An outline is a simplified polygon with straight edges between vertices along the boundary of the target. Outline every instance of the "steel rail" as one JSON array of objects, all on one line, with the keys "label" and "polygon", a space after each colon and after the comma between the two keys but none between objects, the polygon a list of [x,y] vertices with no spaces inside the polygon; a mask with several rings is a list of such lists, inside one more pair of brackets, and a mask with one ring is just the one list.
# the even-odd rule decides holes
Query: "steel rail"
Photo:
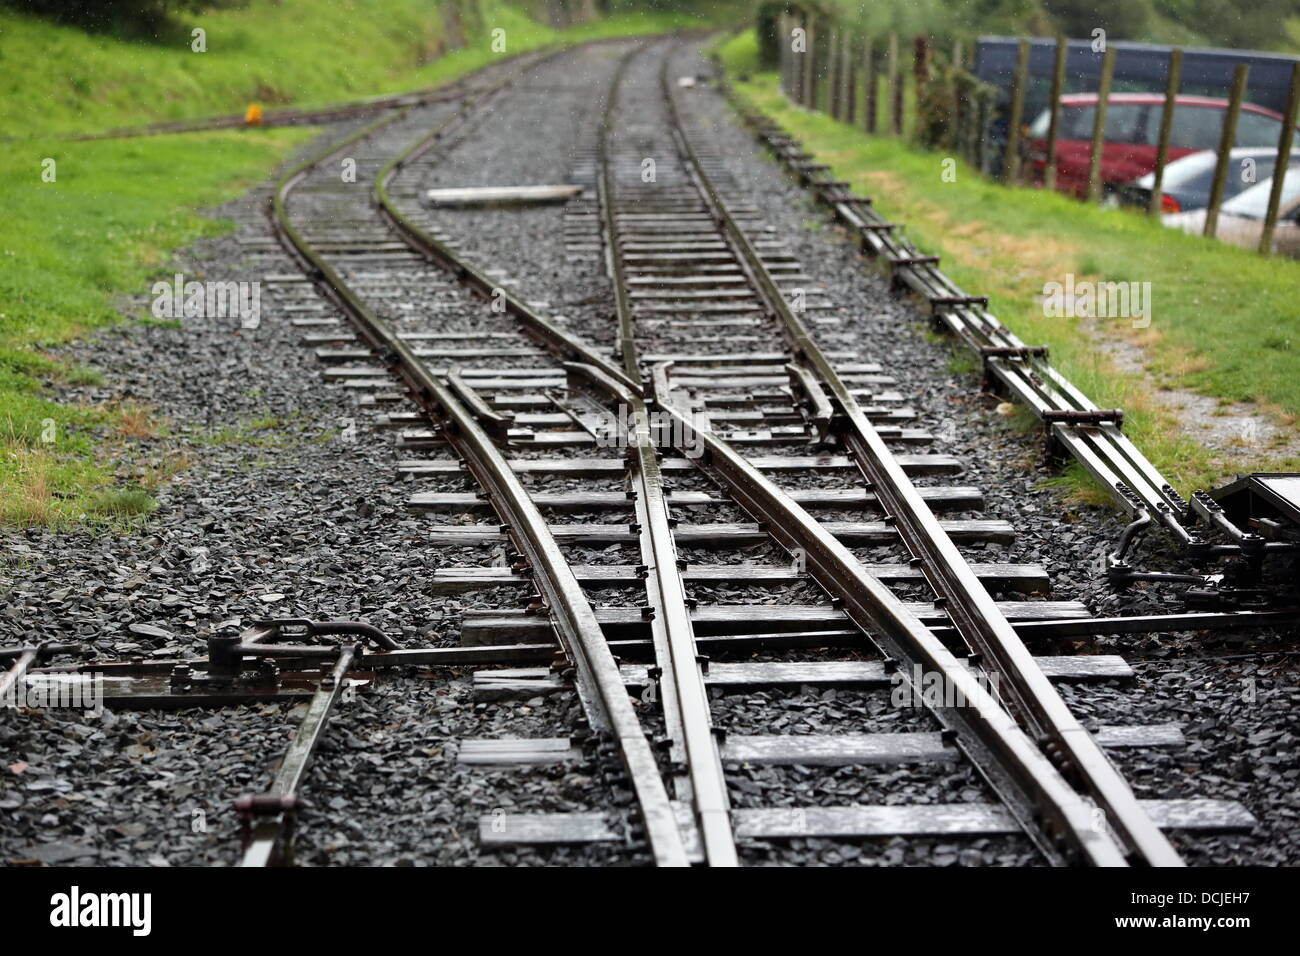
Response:
[{"label": "steel rail", "polygon": [[1107,824],[1126,845],[1127,854],[1148,865],[1177,866],[1182,862],[1167,838],[1141,808],[1130,788],[1032,659],[1030,653],[911,482],[797,314],[790,307],[748,236],[738,225],[699,160],[682,119],[668,76],[666,57],[661,75],[661,89],[668,103],[682,160],[751,276],[768,312],[779,321],[794,352],[820,379],[841,415],[835,430],[862,471],[869,488],[875,491],[899,534],[948,612],[949,618],[985,668],[1000,677],[999,691],[1028,732],[1047,743],[1045,748],[1059,769],[1104,809]]},{"label": "steel rail", "polygon": [[[652,752],[628,699],[618,668],[590,605],[541,514],[488,435],[448,387],[441,383],[420,358],[375,314],[295,227],[287,214],[286,197],[312,167],[389,122],[391,118],[367,127],[286,174],[275,189],[271,205],[273,226],[292,255],[299,260],[331,301],[338,305],[383,364],[408,387],[412,399],[436,422],[446,422],[445,436],[489,494],[518,550],[527,558],[562,649],[575,668],[575,682],[590,725],[612,737],[636,797],[653,857],[658,865],[688,865],[685,846]],[[470,111],[466,107],[442,122],[425,141],[430,144],[461,123]],[[398,167],[396,163],[387,165],[376,177],[376,192]],[[513,79],[509,77],[476,98],[476,106]]]},{"label": "steel rail", "polygon": [[[381,214],[409,246],[428,261],[451,273],[481,296],[501,302],[506,313],[515,316],[534,340],[561,360],[588,363],[604,363],[603,355],[587,343],[551,322],[516,296],[494,282],[483,270],[457,254],[446,245],[422,229],[401,211],[388,192],[388,186],[405,164],[420,158],[440,143],[449,130],[440,128],[431,131],[398,154],[380,170],[375,180],[374,192]],[[534,68],[564,52],[560,49],[540,59],[528,68]],[[629,386],[636,384],[633,379],[619,372],[620,381]],[[499,88],[487,91],[486,96],[499,92]]]},{"label": "steel rail", "polygon": [[329,720],[346,686],[347,676],[359,654],[359,647],[341,647],[334,650],[337,658],[327,678],[323,680],[308,704],[295,736],[283,757],[272,784],[266,794],[245,798],[235,805],[245,817],[247,833],[239,867],[267,867],[286,860],[299,801],[298,794],[313,756]]},{"label": "steel rail", "polygon": [[631,382],[642,381],[636,345],[631,305],[627,286],[625,264],[615,206],[615,187],[609,154],[610,121],[614,112],[623,76],[632,57],[623,60],[611,84],[597,139],[597,174],[598,204],[601,214],[606,266],[612,284],[617,324],[617,351],[622,359],[624,373]]},{"label": "steel rail", "polygon": [[614,737],[644,821],[648,843],[657,865],[688,866],[685,844],[647,738],[630,703],[619,668],[591,606],[539,509],[490,437],[449,390],[422,371],[435,412],[452,426],[443,432],[489,496],[527,562],[553,622],[562,648],[575,666],[575,681],[596,729]]},{"label": "steel rail", "polygon": [[[892,660],[904,659],[942,677],[948,686],[955,688],[966,706],[931,709],[992,787],[1022,828],[1049,861],[1060,865],[1078,857],[1096,865],[1125,865],[1124,853],[1103,828],[1096,826],[1095,806],[1075,792],[996,699],[889,590],[864,571],[857,559],[811,516],[712,432],[695,432],[694,422],[661,400],[659,407],[676,419],[679,435],[696,433],[706,442],[713,467],[708,469],[754,519],[763,522],[776,540],[793,552],[804,555],[814,580],[840,601],[851,618],[867,634],[884,634],[873,641]],[[624,371],[602,358],[591,365],[590,383],[609,392],[609,381],[625,378]],[[575,363],[570,370],[580,373],[583,363]],[[909,671],[900,676],[909,682]]]},{"label": "steel rail", "polygon": [[[803,509],[788,498],[715,435],[700,433],[708,442],[712,458],[731,462],[723,483],[756,520],[765,521],[778,541],[807,555],[813,577],[832,595],[840,598],[858,626],[884,632],[878,643],[884,653],[922,663],[959,689],[968,707],[936,710],[936,715],[999,795],[1023,829],[1051,863],[1064,863],[1077,855],[1094,864],[1123,865],[1123,856],[1110,838],[1091,829],[1094,808],[1071,789],[1045,756],[1033,745],[1011,717],[938,640],[884,587],[864,572],[858,562]],[[512,310],[538,336],[551,339],[550,349],[562,353],[571,348],[569,338],[522,303]],[[624,371],[592,350],[593,366],[615,381],[626,379]],[[325,293],[345,307],[349,290],[340,282],[324,281]],[[442,250],[449,269],[466,279],[465,264],[449,250]],[[660,406],[686,428],[689,420],[668,406]]]},{"label": "steel rail", "polygon": [[[680,796],[689,796],[706,863],[712,866],[739,866],[724,772],[711,716],[711,712],[672,528],[672,521],[644,397],[621,381],[601,374],[603,389],[629,409],[628,463],[639,527],[638,543],[646,575],[647,598],[654,615],[649,624],[659,674],[660,697],[674,762],[684,764],[687,774],[674,774]],[[636,383],[642,379],[616,206],[618,195],[610,155],[610,134],[624,74],[635,56],[646,48],[642,46],[622,60],[612,79],[598,133],[597,154],[598,201],[602,216],[606,265],[612,285],[618,329],[618,349],[626,378]]]},{"label": "steel rail", "polygon": [[[825,555],[825,564],[814,564],[814,577],[827,591],[856,609],[858,627],[877,627],[897,635],[893,652],[928,665],[958,686],[983,695],[973,717],[962,709],[936,714],[944,725],[956,731],[958,741],[1047,860],[1062,864],[1076,853],[1093,864],[1122,865],[1125,861],[1118,846],[1093,829],[1095,808],[1071,790],[1050,762],[1027,739],[1008,713],[977,684],[969,688],[970,673],[881,585],[866,575],[856,560],[805,511],[766,482],[778,497],[758,501],[743,494],[743,489],[767,481],[736,455],[739,464],[732,474],[741,476],[729,486],[737,499],[756,520],[769,522],[769,528],[799,528],[802,534],[796,538],[773,535],[789,547]],[[551,351],[562,352],[570,348],[568,341],[525,304],[511,309],[539,336],[552,338]],[[592,361],[586,364],[639,393],[639,383],[629,382],[625,371],[590,349]],[[476,281],[467,264],[449,250],[438,250],[448,269],[475,285]],[[874,601],[862,602],[863,593],[870,593]],[[1069,848],[1063,851],[1057,837]]]},{"label": "steel rail", "polygon": [[[939,674],[944,687],[954,690],[944,700],[961,701],[962,706],[926,705],[994,790],[1026,834],[1049,862],[1061,866],[1079,857],[1094,865],[1124,866],[1123,852],[1096,827],[1094,806],[1077,794],[982,683],[889,589],[865,571],[858,559],[811,515],[712,431],[697,429],[694,419],[663,400],[656,406],[674,420],[677,434],[690,434],[706,448],[700,465],[786,550],[801,557],[810,576],[840,605],[844,612],[885,657],[901,681],[912,687],[914,664],[926,675]],[[586,374],[593,387],[603,387],[598,369]],[[1068,837],[1069,851],[1058,842],[1060,835]],[[586,370],[575,364],[570,370],[578,374]]]},{"label": "steel rail", "polygon": [[[1061,865],[1070,859],[1047,830],[1071,834],[1070,844],[1085,860],[1098,865],[1122,865],[1123,857],[1093,829],[1093,809],[1070,790],[1053,766],[1019,732],[1012,718],[971,677],[969,672],[879,583],[869,579],[856,560],[803,509],[776,490],[777,497],[763,501],[764,507],[740,493],[737,484],[732,493],[756,520],[784,528],[799,527],[804,535],[790,541],[774,535],[788,547],[827,554],[827,562],[814,576],[827,591],[857,608],[856,625],[889,629],[903,637],[883,650],[938,671],[952,686],[963,690],[963,700],[980,699],[972,720],[961,709],[935,714],[945,726],[956,731],[958,741],[1047,860]],[[593,383],[615,382],[637,394],[643,394],[640,383],[592,348],[575,349],[572,339],[525,304],[511,297],[510,309],[543,344],[558,355],[580,351],[588,361],[578,362],[604,373],[593,377]],[[431,258],[480,291],[487,291],[489,284],[481,272],[403,217],[383,190],[377,190],[382,205],[415,247],[427,249]],[[410,159],[429,149],[439,136],[434,132],[403,158]],[[741,469],[739,482],[765,481],[759,472]],[[390,180],[397,164],[376,179],[381,186]],[[869,592],[875,600],[864,604],[857,595]],[[873,586],[864,592],[862,581],[871,580]]]},{"label": "steel rail", "polygon": [[678,797],[689,799],[706,862],[711,866],[739,866],[725,778],[681,569],[664,485],[645,399],[600,369],[570,362],[565,369],[577,371],[629,410],[628,461],[648,603],[651,613],[650,632],[659,678],[660,697],[675,765],[680,762],[686,773],[675,773]]}]

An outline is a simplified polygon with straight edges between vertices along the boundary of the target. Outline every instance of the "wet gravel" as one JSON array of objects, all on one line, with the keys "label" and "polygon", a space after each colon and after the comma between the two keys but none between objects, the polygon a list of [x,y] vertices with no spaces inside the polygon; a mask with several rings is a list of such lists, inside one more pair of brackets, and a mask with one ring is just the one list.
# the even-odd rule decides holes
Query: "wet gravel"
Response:
[{"label": "wet gravel", "polygon": [[[475,490],[465,478],[413,482],[394,471],[397,457],[442,458],[446,449],[400,451],[349,390],[321,383],[321,365],[288,322],[311,297],[286,289],[266,293],[262,325],[250,331],[224,320],[186,320],[180,328],[127,325],[70,348],[70,359],[102,371],[107,384],[66,390],[68,400],[95,402],[130,398],[153,407],[164,429],[129,443],[119,463],[124,475],[175,470],[150,517],[118,532],[5,531],[0,646],[36,639],[76,642],[96,659],[159,659],[200,653],[206,637],[266,616],[364,619],[411,646],[456,644],[463,610],[520,606],[518,587],[447,596],[432,593],[428,578],[440,566],[493,563],[499,548],[443,548],[432,544],[428,525],[459,518],[410,514],[404,503],[412,490]],[[495,770],[457,764],[458,743],[470,737],[568,736],[577,724],[577,705],[568,693],[503,703],[474,700],[469,671],[384,674],[340,709],[320,747],[300,825],[297,862],[312,865],[619,865],[645,862],[641,853],[615,844],[485,853],[477,835],[479,815],[610,808],[621,799],[591,752],[573,763]],[[302,705],[274,704],[221,709],[103,713],[0,709],[0,861],[160,866],[233,863],[239,841],[230,799],[266,787]],[[890,294],[886,283],[742,130],[717,91],[703,84],[684,92],[690,119],[764,220],[785,238],[841,322],[818,325],[821,344],[884,364],[918,418],[966,468],[953,482],[984,489],[987,516],[1012,522],[1018,541],[968,549],[977,560],[1043,564],[1051,574],[1055,599],[1082,600],[1098,615],[1165,609],[1169,594],[1156,588],[1110,593],[1095,570],[1123,524],[1111,511],[1065,503],[1047,486],[1035,436],[1014,430],[969,375],[953,374],[947,349],[928,340],[920,312]],[[1136,665],[1137,680],[1061,688],[1086,720],[1109,724],[1181,723],[1189,745],[1177,751],[1124,750],[1113,756],[1142,797],[1202,796],[1241,800],[1262,823],[1249,836],[1176,835],[1190,864],[1300,863],[1295,658],[1254,653],[1287,647],[1279,637],[1170,634],[1043,645],[1034,653],[1121,653]],[[626,46],[606,45],[565,56],[517,83],[465,128],[463,140],[397,178],[394,192],[414,210],[428,186],[584,182],[606,87]],[[572,330],[612,348],[608,287],[598,258],[559,241],[568,215],[592,208],[588,200],[519,212],[420,212],[480,263],[489,263],[530,300],[550,303]],[[961,766],[818,769],[731,767],[728,778],[737,807],[987,800],[984,785]],[[934,728],[926,715],[887,708],[880,694],[801,689],[714,695],[714,715],[730,734]],[[747,841],[745,862],[763,865],[1013,865],[1034,861],[1024,840]],[[187,275],[245,280],[293,270],[287,260],[251,241],[269,235],[260,210],[266,185],[214,213],[238,221],[238,230],[185,251],[176,266]],[[489,327],[480,304],[413,263],[384,316],[406,329],[477,330]],[[628,65],[628,109],[654,101],[658,54],[642,54]],[[362,154],[372,162],[446,115],[433,106],[405,120]],[[692,563],[786,562],[779,550],[762,546],[744,552],[684,551]],[[635,549],[565,547],[575,564],[635,563]],[[713,587],[694,592],[706,603],[746,603],[753,589]],[[708,74],[696,49],[676,53],[671,74]],[[329,193],[305,192],[298,216],[328,215]],[[1152,567],[1179,566],[1157,538],[1139,556]],[[363,231],[378,229],[360,193],[349,200]],[[591,594],[598,605],[626,604],[632,593],[605,589]],[[533,489],[567,490],[577,481],[532,477]],[[566,513],[555,520],[619,521],[613,513]],[[889,547],[859,550],[868,560],[898,561]],[[798,604],[818,601],[800,585],[784,595]],[[728,507],[690,521],[737,520]],[[493,523],[485,511],[460,521]],[[591,453],[557,448],[544,457]]]}]

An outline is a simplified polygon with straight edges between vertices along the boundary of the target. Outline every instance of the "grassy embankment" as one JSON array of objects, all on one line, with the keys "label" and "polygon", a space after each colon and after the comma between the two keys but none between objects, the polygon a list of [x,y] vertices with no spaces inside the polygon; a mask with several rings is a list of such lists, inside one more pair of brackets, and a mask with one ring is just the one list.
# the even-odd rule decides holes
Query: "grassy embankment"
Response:
[{"label": "grassy embankment", "polygon": [[[756,40],[752,29],[733,38],[721,48],[723,60],[740,93],[781,124],[861,194],[871,196],[887,219],[904,223],[910,236],[927,252],[942,254],[945,271],[969,293],[990,295],[992,311],[1025,341],[1050,346],[1053,363],[1101,406],[1126,409],[1126,431],[1181,490],[1209,486],[1232,474],[1253,470],[1300,470],[1300,460],[1280,450],[1300,410],[1300,262],[1270,258],[1168,230],[1140,215],[1088,206],[1041,190],[995,186],[959,161],[956,182],[941,181],[941,156],[888,136],[871,136],[828,118],[793,107],[778,92],[776,75],[756,73]],[[1078,280],[1151,282],[1151,327],[1135,330],[1127,319],[1099,320],[1099,328],[1084,329],[1080,319],[1047,317],[1039,298],[1047,281],[1062,281],[1069,272]],[[1281,430],[1268,447],[1257,443],[1245,432],[1228,447],[1215,450],[1196,438],[1196,429],[1170,412],[1163,388],[1188,390],[1212,398],[1223,415],[1232,403],[1247,403]],[[1115,348],[1138,358],[1141,372],[1123,371],[1113,359]],[[1066,475],[1072,489],[1089,497],[1090,482],[1074,467]]]},{"label": "grassy embankment", "polygon": [[[325,103],[433,85],[481,66],[495,57],[487,35],[473,37],[464,48],[446,53],[442,22],[432,0],[254,0],[246,7],[197,15],[170,39],[149,43],[102,35],[0,9],[0,137],[11,138],[0,150],[0,411],[0,524],[52,524],[109,519],[150,510],[149,490],[167,476],[157,470],[131,476],[126,471],[132,441],[161,427],[139,406],[72,407],[53,400],[51,386],[95,378],[48,355],[46,350],[121,318],[113,302],[123,294],[146,292],[175,249],[230,227],[196,214],[263,179],[312,130],[254,129],[75,143],[60,136],[157,121],[241,112],[250,101],[275,106]],[[498,0],[484,0],[484,27],[505,29],[508,54],[558,41],[661,30],[696,21],[682,14],[625,15],[591,23],[560,35]],[[206,53],[190,50],[190,26],[206,30]],[[54,160],[54,182],[42,179],[46,159]]]}]

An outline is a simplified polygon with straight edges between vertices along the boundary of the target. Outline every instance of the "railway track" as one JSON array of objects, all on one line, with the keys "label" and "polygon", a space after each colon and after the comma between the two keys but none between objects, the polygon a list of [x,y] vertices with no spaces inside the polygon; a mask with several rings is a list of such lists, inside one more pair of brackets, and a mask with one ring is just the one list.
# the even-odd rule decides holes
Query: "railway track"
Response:
[{"label": "railway track", "polygon": [[[269,622],[211,644],[208,661],[121,667],[142,703],[300,696],[310,704],[272,787],[238,805],[246,821],[245,866],[285,860],[310,760],[352,675],[403,667],[475,667],[475,692],[486,701],[574,694],[582,713],[570,736],[462,741],[460,760],[488,767],[555,763],[587,753],[604,771],[612,805],[577,812],[485,814],[479,838],[488,847],[611,841],[636,846],[656,865],[738,865],[752,846],[789,839],[1025,839],[1042,863],[1180,866],[1169,831],[1250,829],[1251,814],[1230,800],[1138,800],[1110,755],[1123,748],[1179,746],[1172,726],[1083,725],[1056,689],[1132,676],[1118,655],[1032,655],[1023,641],[1117,632],[1124,626],[1091,618],[1079,602],[1053,601],[1044,568],[975,560],[970,546],[1012,542],[1016,528],[981,516],[983,490],[952,483],[962,467],[916,419],[886,361],[817,344],[842,321],[718,153],[692,103],[691,52],[677,39],[523,56],[481,74],[445,102],[397,111],[336,141],[280,181],[268,209],[273,233],[302,270],[266,279],[332,383],[396,437],[399,473],[413,486],[408,508],[425,516],[422,532],[447,558],[422,585],[438,593],[488,595],[497,605],[463,613],[460,646],[400,647],[365,626]],[[609,78],[590,137],[577,151],[571,178],[584,188],[562,213],[570,249],[599,257],[609,282],[603,321],[566,321],[470,253],[423,200],[421,185],[494,103],[572,56],[603,57]],[[918,800],[876,796],[830,804],[763,804],[737,782],[753,767],[860,774],[906,765],[935,786]],[[878,718],[816,734],[727,733],[727,695],[749,695],[779,720],[782,695],[810,688],[911,702],[874,709]],[[963,789],[975,798],[933,799]]]},{"label": "railway track", "polygon": [[[376,192],[385,215],[413,250],[487,294],[507,300],[499,315],[519,321],[537,345],[511,340],[492,350],[411,349],[421,332],[394,333],[352,302],[370,353],[396,365],[442,438],[466,461],[505,527],[446,530],[447,544],[490,543],[506,528],[518,552],[511,573],[527,572],[558,636],[558,643],[593,727],[615,739],[656,862],[681,863],[685,854],[718,866],[738,862],[723,759],[733,759],[709,713],[708,672],[696,628],[726,628],[710,642],[724,657],[729,643],[750,652],[776,643],[808,649],[822,643],[813,627],[842,624],[830,640],[877,653],[901,674],[940,674],[945,686],[957,688],[965,706],[933,708],[941,747],[969,759],[1019,826],[1051,862],[1177,864],[1178,856],[1088,732],[1072,717],[1007,620],[1078,616],[1078,609],[1041,602],[994,602],[952,540],[1003,535],[995,523],[937,521],[926,502],[962,499],[961,489],[919,492],[903,469],[942,471],[954,467],[935,454],[895,458],[931,441],[895,408],[866,406],[886,422],[873,423],[862,406],[893,384],[882,368],[839,355],[839,373],[788,299],[806,309],[801,270],[705,152],[680,112],[662,46],[657,90],[638,89],[636,107],[624,106],[626,70],[646,51],[630,54],[616,73],[596,149],[593,184],[616,307],[615,355],[603,354],[559,330],[403,213],[388,191],[399,170],[428,156],[437,137],[427,138],[379,173]],[[769,580],[814,581],[833,606],[802,606],[808,628],[771,639],[733,632],[756,622],[743,606],[701,607],[690,594],[690,569],[717,580],[733,573],[724,563],[699,566],[681,553],[752,540],[773,544],[795,558],[798,576],[769,567]],[[823,524],[754,466],[755,447],[789,458],[776,467],[797,472],[810,443],[845,452],[827,470],[857,474],[886,521]],[[597,612],[592,612],[582,586],[629,586],[628,607],[609,607],[603,618],[630,624],[626,653],[641,651],[662,713],[664,775],[653,763],[626,697]],[[941,599],[926,609],[902,602],[865,569],[846,545],[877,542],[905,544],[908,568],[917,569]],[[585,450],[559,469],[576,478],[586,471],[624,479],[623,490],[529,496],[517,473],[548,474],[547,451],[564,446]],[[483,837],[492,842],[582,840],[600,829],[589,816],[483,824]],[[700,510],[750,519],[687,528],[666,476],[665,445],[684,456],[672,469],[713,490],[694,492]],[[617,543],[632,559],[594,574],[563,561],[564,544]],[[495,692],[531,693],[554,682],[530,670],[482,674]],[[624,524],[551,523],[542,513],[555,508],[623,512]],[[963,662],[928,630],[927,623],[953,625],[971,656]],[[813,506],[856,504],[843,488],[805,489],[804,500]],[[767,668],[774,677],[786,666],[830,674],[847,661],[773,660]],[[506,614],[484,623],[482,640],[509,640],[520,631]],[[913,741],[879,736],[851,743],[899,757]],[[496,358],[510,362],[450,370],[441,384],[429,360],[479,362]],[[805,739],[756,744],[797,763]],[[850,832],[865,808],[848,807],[821,826]],[[457,500],[433,493],[412,500],[421,509],[449,508]],[[627,454],[616,464],[589,453],[610,442]],[[852,746],[830,739],[817,742],[852,763]],[[503,580],[470,572],[459,581],[469,588]],[[513,433],[509,409],[526,416],[532,431]],[[407,471],[436,475],[437,461],[411,461]],[[343,363],[362,357],[344,348],[319,354]],[[568,394],[528,392],[559,386],[560,361]],[[666,776],[679,820],[674,823],[662,779]],[[489,430],[506,439],[505,453],[490,441]],[[763,687],[761,665],[745,679]]]}]

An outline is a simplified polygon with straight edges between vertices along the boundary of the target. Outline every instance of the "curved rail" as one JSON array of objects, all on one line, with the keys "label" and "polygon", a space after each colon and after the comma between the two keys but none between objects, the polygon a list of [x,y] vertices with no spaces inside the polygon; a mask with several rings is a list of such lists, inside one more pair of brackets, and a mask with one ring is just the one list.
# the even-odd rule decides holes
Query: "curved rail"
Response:
[{"label": "curved rail", "polygon": [[[411,398],[436,422],[442,423],[442,433],[468,464],[472,473],[492,495],[492,501],[520,552],[527,558],[563,651],[574,667],[579,696],[591,727],[612,737],[633,788],[652,854],[658,864],[685,866],[688,862],[684,843],[649,744],[630,703],[619,670],[587,599],[541,515],[491,439],[449,387],[440,382],[423,361],[380,319],[331,267],[290,221],[285,202],[288,194],[314,166],[397,119],[396,115],[366,127],[286,174],[277,185],[271,203],[272,224],[291,254],[305,264],[310,275],[342,310],[383,364],[409,388]],[[426,147],[458,127],[471,112],[515,79],[513,74],[471,99],[425,138]],[[400,159],[386,166],[376,177],[376,194],[386,198],[382,185],[400,165]],[[525,70],[541,62],[535,59]]]},{"label": "curved rail", "polygon": [[[405,164],[420,158],[438,145],[447,131],[440,127],[422,137],[396,156],[378,172],[375,182],[375,196],[381,213],[404,241],[428,261],[448,271],[480,295],[501,302],[506,313],[516,317],[535,341],[564,361],[603,363],[605,358],[588,344],[546,319],[519,298],[497,284],[482,270],[456,254],[446,245],[416,225],[398,207],[388,192],[388,185]],[[621,373],[617,376],[624,385],[633,386],[634,381]],[[558,55],[558,51],[543,59]]]},{"label": "curved rail", "polygon": [[[796,356],[812,372],[828,394],[837,415],[834,428],[876,494],[958,630],[984,667],[997,674],[1009,708],[1028,732],[1045,742],[1057,768],[1105,811],[1105,823],[1126,846],[1122,856],[1132,856],[1150,865],[1175,866],[1182,863],[1169,841],[1138,804],[1129,787],[1033,661],[1031,655],[885,444],[804,324],[785,299],[751,241],[735,221],[701,163],[687,133],[668,77],[666,59],[660,85],[669,107],[681,156],[754,283],[769,313],[778,319]],[[1091,845],[1098,828],[1095,821],[1069,822],[1063,815],[1060,821],[1075,829],[1068,835],[1077,846]]]},{"label": "curved rail", "polygon": [[623,61],[611,85],[611,90],[601,122],[597,143],[597,179],[598,203],[602,219],[606,264],[612,287],[617,325],[617,351],[623,361],[623,371],[630,381],[640,381],[640,371],[624,262],[616,220],[614,179],[609,156],[609,133],[617,96],[629,58]]},{"label": "curved rail", "polygon": [[605,242],[606,265],[613,289],[618,330],[618,347],[627,383],[587,365],[582,367],[587,377],[629,410],[628,469],[634,493],[642,564],[646,569],[646,595],[655,613],[650,625],[660,679],[660,695],[673,758],[686,766],[688,773],[678,776],[677,791],[690,796],[706,862],[712,866],[738,866],[724,772],[717,743],[673,531],[664,483],[649,425],[649,411],[641,392],[627,386],[642,379],[617,217],[617,197],[609,146],[610,132],[623,77],[635,53],[620,62],[607,97],[597,142],[597,183]]}]

